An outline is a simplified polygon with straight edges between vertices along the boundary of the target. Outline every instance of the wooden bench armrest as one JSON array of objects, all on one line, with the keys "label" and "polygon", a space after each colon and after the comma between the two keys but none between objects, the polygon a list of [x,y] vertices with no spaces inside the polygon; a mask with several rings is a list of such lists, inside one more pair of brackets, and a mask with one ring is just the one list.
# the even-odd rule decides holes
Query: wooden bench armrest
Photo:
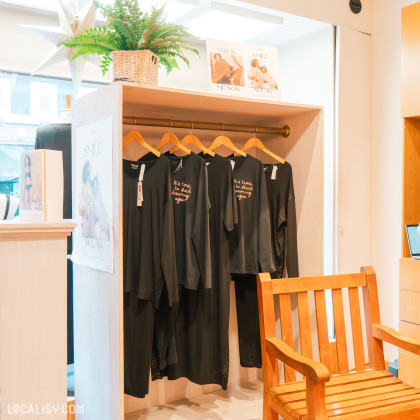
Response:
[{"label": "wooden bench armrest", "polygon": [[282,340],[275,337],[266,339],[266,345],[267,351],[277,358],[293,368],[304,376],[309,379],[315,384],[324,383],[330,380],[330,373],[327,367],[321,363],[301,355],[295,351]]},{"label": "wooden bench armrest", "polygon": [[420,341],[408,337],[391,328],[381,324],[372,325],[373,336],[378,339],[385,341],[407,351],[408,351],[420,356]]}]

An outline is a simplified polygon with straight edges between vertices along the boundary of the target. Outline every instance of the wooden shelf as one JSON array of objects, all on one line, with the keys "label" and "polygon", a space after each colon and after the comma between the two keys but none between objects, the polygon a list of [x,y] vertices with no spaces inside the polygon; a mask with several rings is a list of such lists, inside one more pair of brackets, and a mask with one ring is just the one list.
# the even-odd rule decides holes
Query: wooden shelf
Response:
[{"label": "wooden shelf", "polygon": [[76,223],[71,220],[64,220],[60,222],[30,222],[17,219],[17,220],[0,221],[0,241],[5,240],[13,236],[19,237],[24,236],[26,237],[31,236],[36,237],[43,236],[41,237],[50,236],[60,236],[65,237],[70,235],[76,225]]},{"label": "wooden shelf", "polygon": [[188,115],[195,118],[216,118],[220,120],[222,114],[224,119],[253,124],[254,122],[288,116],[293,116],[314,111],[319,112],[324,107],[308,105],[293,104],[275,101],[235,97],[208,93],[139,85],[124,82],[120,82],[123,90],[123,111],[125,116],[135,116],[134,112],[140,113],[155,113],[173,115]]}]

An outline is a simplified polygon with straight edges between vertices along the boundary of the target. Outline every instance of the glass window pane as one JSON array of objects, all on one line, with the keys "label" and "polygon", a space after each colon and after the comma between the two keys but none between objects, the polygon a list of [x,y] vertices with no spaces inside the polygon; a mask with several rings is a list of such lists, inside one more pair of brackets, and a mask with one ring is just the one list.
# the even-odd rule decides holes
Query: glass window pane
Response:
[{"label": "glass window pane", "polygon": [[12,84],[11,91],[11,113],[21,115],[30,115],[30,80],[22,80],[21,78],[17,78]]}]

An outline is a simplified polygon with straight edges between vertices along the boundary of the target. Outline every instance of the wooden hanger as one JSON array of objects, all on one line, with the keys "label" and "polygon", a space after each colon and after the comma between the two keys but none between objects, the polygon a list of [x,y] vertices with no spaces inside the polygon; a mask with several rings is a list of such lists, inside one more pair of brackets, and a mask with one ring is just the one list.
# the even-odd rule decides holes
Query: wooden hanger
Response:
[{"label": "wooden hanger", "polygon": [[158,157],[162,154],[161,153],[149,145],[144,139],[140,133],[136,130],[131,130],[126,136],[123,142],[123,148],[134,141],[135,141],[154,154]]},{"label": "wooden hanger", "polygon": [[[210,156],[214,157],[215,153],[210,150],[203,145],[196,135],[195,135],[191,133],[187,135],[182,139],[181,144],[184,146],[191,144],[195,145],[198,149],[202,150],[205,154],[209,154]],[[170,151],[171,155],[172,154],[179,150],[179,146]],[[191,130],[193,130],[193,122],[192,125]]]},{"label": "wooden hanger", "polygon": [[261,140],[254,136],[254,137],[250,138],[242,148],[243,149],[240,150],[245,151],[251,148],[251,147],[255,147],[270,156],[274,159],[278,161],[279,163],[284,164],[285,161],[279,156],[275,154],[266,148],[263,144]]},{"label": "wooden hanger", "polygon": [[[233,144],[231,140],[226,136],[222,134],[216,138],[213,142],[211,146],[210,145],[209,150],[214,150],[214,149],[223,145],[229,148],[239,155],[246,156],[246,153],[235,146]],[[223,127],[223,131],[222,133],[224,132],[224,124]]]},{"label": "wooden hanger", "polygon": [[[191,152],[191,150],[190,150],[183,145],[181,143],[175,134],[170,131],[163,136],[160,143],[159,144],[156,148],[156,150],[160,150],[162,148],[166,145],[170,143],[174,144],[179,149],[183,150],[188,156]],[[171,122],[171,129],[172,127],[172,120]]]}]

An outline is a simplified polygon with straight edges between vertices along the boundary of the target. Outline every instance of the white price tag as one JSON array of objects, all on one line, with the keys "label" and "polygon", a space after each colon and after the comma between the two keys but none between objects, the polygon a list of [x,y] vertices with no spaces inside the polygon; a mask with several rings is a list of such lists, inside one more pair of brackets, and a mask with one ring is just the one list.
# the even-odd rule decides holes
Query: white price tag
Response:
[{"label": "white price tag", "polygon": [[142,164],[140,169],[139,176],[138,184],[137,199],[137,206],[142,206],[143,200],[143,181],[145,169],[145,164]]},{"label": "white price tag", "polygon": [[137,200],[137,206],[142,206],[143,198],[143,189],[142,182],[138,182]]},{"label": "white price tag", "polygon": [[234,160],[230,160],[231,166],[232,166],[232,170],[234,170],[235,165],[235,161]]},{"label": "white price tag", "polygon": [[274,180],[276,179],[276,173],[278,169],[278,167],[274,165],[273,164],[272,176],[271,174],[271,179]]}]

